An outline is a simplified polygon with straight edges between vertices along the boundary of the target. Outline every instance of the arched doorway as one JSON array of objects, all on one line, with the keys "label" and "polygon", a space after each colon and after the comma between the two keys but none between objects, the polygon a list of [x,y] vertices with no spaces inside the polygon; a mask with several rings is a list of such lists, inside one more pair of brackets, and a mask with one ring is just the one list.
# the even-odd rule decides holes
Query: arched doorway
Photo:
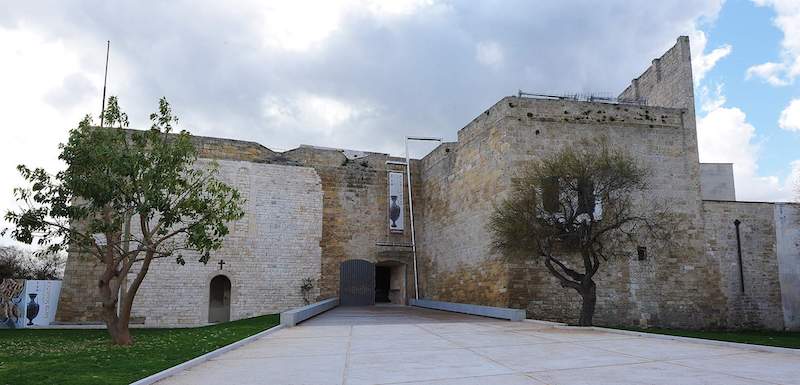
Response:
[{"label": "arched doorway", "polygon": [[340,268],[340,304],[343,306],[359,306],[374,305],[375,301],[375,267],[371,262],[364,260],[348,260],[341,263]]},{"label": "arched doorway", "polygon": [[210,281],[209,304],[209,322],[212,323],[226,322],[230,320],[230,310],[231,282],[225,275],[217,275]]}]

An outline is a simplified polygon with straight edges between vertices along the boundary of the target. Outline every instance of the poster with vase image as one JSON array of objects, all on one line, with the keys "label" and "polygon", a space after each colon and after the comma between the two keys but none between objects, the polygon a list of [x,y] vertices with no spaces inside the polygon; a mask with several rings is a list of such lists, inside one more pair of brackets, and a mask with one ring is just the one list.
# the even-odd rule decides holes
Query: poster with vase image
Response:
[{"label": "poster with vase image", "polygon": [[395,233],[402,233],[404,228],[403,217],[404,208],[403,207],[403,188],[404,176],[402,172],[389,172],[389,184],[388,188],[389,196],[388,205],[389,231]]},{"label": "poster with vase image", "polygon": [[25,325],[29,327],[32,326],[44,326],[49,325],[55,321],[55,317],[61,285],[61,281],[57,280],[27,280],[25,284],[25,293],[24,300],[26,301],[25,310]]}]

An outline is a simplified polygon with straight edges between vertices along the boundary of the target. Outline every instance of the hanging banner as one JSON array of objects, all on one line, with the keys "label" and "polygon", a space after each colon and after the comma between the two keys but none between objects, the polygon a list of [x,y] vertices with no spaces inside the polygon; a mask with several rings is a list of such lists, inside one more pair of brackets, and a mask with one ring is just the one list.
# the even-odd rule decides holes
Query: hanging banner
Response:
[{"label": "hanging banner", "polygon": [[403,188],[404,176],[402,172],[389,172],[388,182],[389,181],[388,191],[389,193],[389,205],[388,209],[389,227],[390,232],[403,232],[404,227],[403,218],[404,209],[403,204]]}]

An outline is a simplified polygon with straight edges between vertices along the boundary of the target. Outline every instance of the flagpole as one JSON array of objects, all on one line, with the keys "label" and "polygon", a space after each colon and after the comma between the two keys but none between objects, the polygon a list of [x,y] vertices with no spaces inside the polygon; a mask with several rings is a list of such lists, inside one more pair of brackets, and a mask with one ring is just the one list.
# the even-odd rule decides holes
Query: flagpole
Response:
[{"label": "flagpole", "polygon": [[100,118],[100,128],[104,127],[104,113],[105,109],[106,91],[106,84],[107,80],[108,66],[110,47],[110,39],[107,42],[107,53],[105,67],[104,80],[102,100],[102,104]]}]

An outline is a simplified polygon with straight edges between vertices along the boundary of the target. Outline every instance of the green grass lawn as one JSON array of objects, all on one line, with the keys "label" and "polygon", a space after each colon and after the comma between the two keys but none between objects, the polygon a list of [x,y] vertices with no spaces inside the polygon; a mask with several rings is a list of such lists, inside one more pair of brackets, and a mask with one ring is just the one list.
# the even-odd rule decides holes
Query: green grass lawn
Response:
[{"label": "green grass lawn", "polygon": [[751,344],[781,347],[791,348],[800,349],[800,332],[757,331],[716,331],[664,329],[654,328],[645,329],[624,328],[624,330],[679,336],[723,341]]},{"label": "green grass lawn", "polygon": [[0,384],[127,384],[267,329],[279,323],[279,315],[269,315],[198,328],[164,329],[131,329],[135,344],[130,347],[112,346],[107,330],[70,330],[0,329]]}]

